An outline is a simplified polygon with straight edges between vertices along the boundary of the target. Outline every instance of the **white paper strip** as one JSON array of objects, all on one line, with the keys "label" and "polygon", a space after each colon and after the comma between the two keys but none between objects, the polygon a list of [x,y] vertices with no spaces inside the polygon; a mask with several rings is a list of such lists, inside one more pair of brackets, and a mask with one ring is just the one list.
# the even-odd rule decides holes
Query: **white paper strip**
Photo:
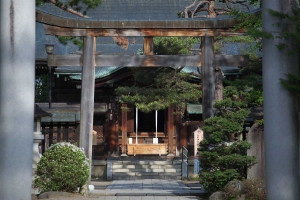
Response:
[{"label": "white paper strip", "polygon": [[158,111],[156,110],[155,110],[155,115],[156,129],[156,139],[157,137],[157,119],[158,121],[157,115]]}]

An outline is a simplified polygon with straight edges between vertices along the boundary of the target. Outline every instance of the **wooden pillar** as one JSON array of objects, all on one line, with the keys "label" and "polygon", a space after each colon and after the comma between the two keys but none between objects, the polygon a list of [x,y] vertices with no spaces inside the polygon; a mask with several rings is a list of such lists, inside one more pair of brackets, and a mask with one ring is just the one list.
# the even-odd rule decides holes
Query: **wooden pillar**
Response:
[{"label": "wooden pillar", "polygon": [[168,156],[174,156],[174,140],[173,142],[174,134],[174,111],[172,106],[171,105],[168,109],[168,138],[169,148],[169,152]]},{"label": "wooden pillar", "polygon": [[185,124],[181,125],[180,126],[180,145],[186,147],[187,149],[187,125]]},{"label": "wooden pillar", "polygon": [[143,49],[144,55],[154,55],[154,46],[153,37],[144,37],[144,44]]},{"label": "wooden pillar", "polygon": [[215,101],[215,79],[214,60],[213,39],[213,37],[205,36],[201,38],[201,48],[202,54],[201,52],[202,72],[202,94],[203,116],[203,120],[204,120],[213,116],[214,114],[213,105]]},{"label": "wooden pillar", "polygon": [[122,104],[122,145],[121,143],[122,147],[122,155],[120,156],[127,156],[126,152],[127,138],[127,110],[124,109],[127,109],[127,104]]},{"label": "wooden pillar", "polygon": [[57,139],[59,142],[63,141],[63,138],[61,136],[61,126],[59,122],[57,125]]},{"label": "wooden pillar", "polygon": [[53,107],[52,106],[52,70],[51,66],[48,66],[48,91],[49,89],[48,94],[49,108]]},{"label": "wooden pillar", "polygon": [[80,135],[80,124],[76,123],[75,124],[75,134],[74,139],[76,144],[77,142],[77,145],[79,145]]},{"label": "wooden pillar", "polygon": [[[111,155],[115,155],[117,150],[118,142],[118,137],[116,129],[115,118],[116,117],[113,112],[112,110],[111,113],[108,114],[108,121],[109,119],[108,126],[108,138],[109,152]],[[112,118],[110,118],[110,116],[112,113]]]},{"label": "wooden pillar", "polygon": [[54,124],[50,123],[49,128],[49,148],[53,143],[53,125]]},{"label": "wooden pillar", "polygon": [[95,76],[95,58],[96,42],[96,38],[91,36],[87,36],[84,39],[83,56],[82,77],[81,102],[80,125],[80,147],[83,148],[86,155],[89,159],[92,159],[92,137],[93,125],[94,103],[94,98]]},{"label": "wooden pillar", "polygon": [[64,141],[67,142],[70,140],[68,139],[69,137],[69,126],[67,122],[64,127]]}]

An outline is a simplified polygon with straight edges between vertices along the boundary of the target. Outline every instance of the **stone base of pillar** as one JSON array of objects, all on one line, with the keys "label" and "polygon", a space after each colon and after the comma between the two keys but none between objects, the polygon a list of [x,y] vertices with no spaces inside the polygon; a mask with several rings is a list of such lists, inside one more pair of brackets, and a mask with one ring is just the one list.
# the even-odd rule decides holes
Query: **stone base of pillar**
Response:
[{"label": "stone base of pillar", "polygon": [[176,156],[172,153],[167,154],[167,157],[174,157]]},{"label": "stone base of pillar", "polygon": [[124,153],[119,156],[124,157],[129,156],[125,153]]},{"label": "stone base of pillar", "polygon": [[39,151],[39,143],[44,139],[44,135],[43,135],[39,132],[34,132],[34,136],[33,151],[33,158],[32,165],[33,171],[35,171],[37,167],[37,163],[38,163],[42,155],[41,154]]}]

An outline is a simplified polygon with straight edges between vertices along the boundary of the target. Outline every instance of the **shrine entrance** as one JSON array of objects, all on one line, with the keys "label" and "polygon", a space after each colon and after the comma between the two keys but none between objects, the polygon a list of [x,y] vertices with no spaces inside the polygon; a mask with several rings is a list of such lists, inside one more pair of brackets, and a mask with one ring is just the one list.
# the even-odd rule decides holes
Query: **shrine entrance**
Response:
[{"label": "shrine entrance", "polygon": [[[243,35],[243,31],[234,30],[235,19],[228,19],[203,21],[194,19],[186,20],[181,19],[165,21],[119,21],[109,22],[105,20],[100,21],[68,19],[50,15],[37,10],[36,20],[44,24],[44,29],[46,34],[61,36],[84,36],[83,53],[79,54],[65,55],[48,55],[48,65],[50,68],[64,66],[82,66],[82,71],[80,125],[80,146],[84,148],[88,157],[91,158],[91,148],[90,139],[93,129],[95,74],[95,67],[119,66],[120,67],[156,67],[179,66],[188,66],[201,68],[201,75],[203,90],[203,118],[210,117],[213,113],[213,104],[215,97],[215,68],[222,66],[240,66],[247,60],[246,57],[238,55],[227,55],[215,54],[213,50],[213,36],[220,36]],[[128,146],[131,140],[131,145],[142,144],[148,144],[152,141],[151,145],[157,147],[162,144],[166,147],[162,152],[175,157],[177,143],[175,129],[174,111],[173,107],[169,107],[163,114],[157,116],[164,116],[163,121],[163,129],[160,121],[158,128],[164,131],[157,131],[157,136],[158,140],[154,140],[152,128],[153,120],[146,114],[140,114],[140,119],[144,121],[139,126],[136,130],[135,125],[129,125],[127,109],[122,109],[121,114],[121,120],[113,123],[115,127],[111,133],[110,138],[112,137],[110,146],[116,145],[120,145],[122,155],[127,155],[129,150]],[[154,55],[153,37],[163,37],[201,37],[201,53],[193,55]],[[143,55],[104,55],[96,52],[96,37],[144,37]],[[119,129],[121,133],[121,142],[118,142],[119,134]],[[159,147],[155,154],[161,154]],[[130,120],[134,124],[138,120]],[[123,103],[122,107],[128,106]]]},{"label": "shrine entrance", "polygon": [[[149,113],[145,113],[140,111],[138,111],[138,132],[144,132],[149,133],[149,137],[151,134],[155,134],[153,135],[155,138],[156,126],[157,128],[157,133],[164,132],[164,116],[166,111],[164,110],[158,110],[157,113],[157,118],[156,116],[156,112],[155,110]],[[135,118],[135,122],[134,122],[136,125],[136,115]],[[136,126],[134,130],[136,133]]]}]

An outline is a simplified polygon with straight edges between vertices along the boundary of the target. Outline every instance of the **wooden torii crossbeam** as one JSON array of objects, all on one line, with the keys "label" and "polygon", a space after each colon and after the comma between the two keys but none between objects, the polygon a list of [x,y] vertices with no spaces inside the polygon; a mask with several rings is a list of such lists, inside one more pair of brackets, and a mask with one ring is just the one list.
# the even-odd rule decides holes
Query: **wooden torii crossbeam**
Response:
[{"label": "wooden torii crossbeam", "polygon": [[[95,67],[119,66],[122,67],[156,67],[179,66],[186,66],[201,67],[201,52],[200,55],[190,55],[186,56],[174,55],[95,55]],[[83,66],[83,55],[48,55],[48,66],[54,66],[58,67],[63,66],[67,66],[78,67]],[[247,61],[247,57],[239,55],[226,55],[216,54],[213,63],[216,66],[239,66],[244,65]]]},{"label": "wooden torii crossbeam", "polygon": [[[47,34],[62,36],[84,36],[84,46],[82,55],[48,55],[48,66],[83,66],[82,75],[81,109],[80,130],[80,146],[84,148],[87,156],[91,159],[91,137],[93,121],[93,106],[95,78],[95,67],[115,66],[130,67],[153,67],[176,66],[193,66],[202,68],[203,100],[203,117],[207,118],[213,115],[213,105],[215,97],[215,66],[239,66],[244,64],[247,59],[243,56],[224,55],[214,54],[213,47],[213,36],[223,36],[240,35],[244,34],[243,30],[235,32],[233,28],[236,23],[234,19],[218,20],[207,20],[203,21],[197,20],[185,20],[179,19],[175,21],[89,21],[69,19],[62,18],[43,13],[38,11],[36,17],[37,21],[44,24],[45,32]],[[191,37],[202,37],[201,44],[201,54],[189,56],[167,55],[153,55],[153,37],[157,36],[174,37],[190,36]],[[117,37],[135,36],[144,37],[144,55],[136,55],[132,56],[122,55],[96,55],[95,49],[96,43],[95,37]],[[173,111],[169,109],[168,115],[171,120],[168,122],[169,153],[173,154],[173,142],[171,142],[174,132]],[[122,131],[123,141],[125,141],[126,133],[125,123],[122,122]],[[122,153],[126,153],[125,143],[122,143]]]}]

